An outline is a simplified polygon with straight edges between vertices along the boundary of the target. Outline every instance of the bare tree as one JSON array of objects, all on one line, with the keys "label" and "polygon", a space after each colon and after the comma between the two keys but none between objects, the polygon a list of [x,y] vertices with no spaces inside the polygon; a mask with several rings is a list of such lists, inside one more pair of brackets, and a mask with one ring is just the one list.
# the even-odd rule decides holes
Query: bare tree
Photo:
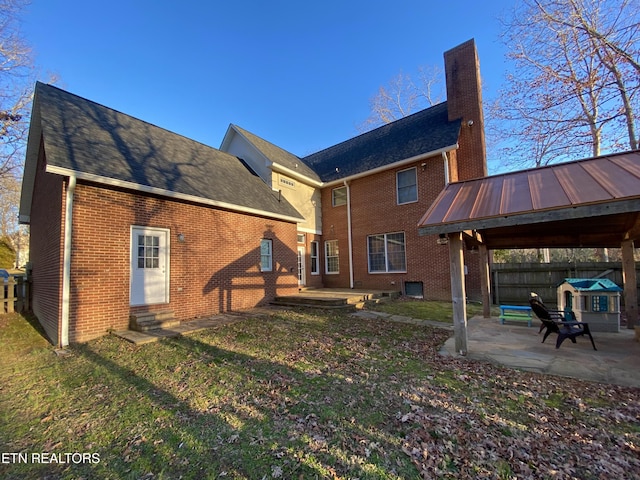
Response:
[{"label": "bare tree", "polygon": [[501,143],[500,156],[504,163],[523,166],[540,165],[587,155],[599,155],[602,149],[619,150],[628,145],[633,149],[637,148],[635,111],[640,99],[640,86],[638,65],[640,38],[637,34],[640,23],[640,8],[627,0],[523,0],[507,22],[503,38],[509,49],[509,57],[513,60],[514,70],[498,100],[491,108],[491,116],[501,121],[493,123],[497,130],[492,132]]},{"label": "bare tree", "polygon": [[20,33],[19,16],[25,5],[25,0],[0,0],[0,177],[14,173],[21,169],[28,130],[28,117],[31,103],[34,80],[34,72],[32,54]]},{"label": "bare tree", "polygon": [[12,266],[21,266],[26,260],[26,252],[28,244],[28,235],[27,228],[18,226],[18,208],[20,197],[20,182],[28,132],[29,118],[35,74],[34,65],[31,52],[21,34],[19,21],[21,13],[26,4],[26,0],[0,0],[0,238],[9,243],[16,258],[12,262]]},{"label": "bare tree", "polygon": [[370,100],[370,116],[358,127],[359,131],[364,132],[399,119],[440,102],[442,98],[443,85],[441,68],[433,66],[421,66],[418,70],[418,81],[414,82],[410,75],[401,72],[389,81],[386,86],[381,86],[378,91]]},{"label": "bare tree", "polygon": [[564,5],[555,6],[553,2],[543,2],[536,0],[536,5],[548,22],[575,32],[584,40],[588,41],[604,69],[608,73],[620,99],[619,115],[625,120],[630,149],[638,149],[638,139],[636,133],[634,107],[632,99],[638,91],[640,82],[640,4],[634,1],[622,0],[592,3],[581,0],[565,0]]}]

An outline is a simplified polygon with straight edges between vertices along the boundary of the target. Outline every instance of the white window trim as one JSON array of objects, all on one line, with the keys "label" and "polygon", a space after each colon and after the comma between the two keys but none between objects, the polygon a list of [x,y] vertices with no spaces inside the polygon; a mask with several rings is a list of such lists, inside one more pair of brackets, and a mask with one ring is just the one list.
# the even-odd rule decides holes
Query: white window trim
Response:
[{"label": "white window trim", "polygon": [[[320,262],[319,264],[320,257],[319,242],[314,240],[310,242],[310,260],[311,258],[310,273],[312,275],[320,275]],[[316,259],[316,271],[313,271],[313,259],[315,258]],[[314,258],[313,253],[313,247],[314,243],[316,247],[316,250],[315,248],[316,253],[315,257]]]},{"label": "white window trim", "polygon": [[[341,187],[334,188],[331,193],[332,195],[332,207],[336,207],[343,206],[347,204],[347,190],[346,186],[339,186]],[[344,190],[344,203],[336,204],[335,192],[339,190]]]},{"label": "white window trim", "polygon": [[[403,274],[407,273],[406,242],[406,234],[402,231],[397,232],[390,232],[382,234],[375,234],[367,235],[366,239],[367,245],[367,259],[368,273],[373,275],[378,274]],[[405,269],[401,270],[389,270],[388,259],[388,247],[387,236],[395,234],[403,234],[404,240],[404,261]],[[369,238],[376,236],[384,236],[384,247],[385,269],[384,271],[379,270],[373,271],[371,269],[371,263],[369,245]]]},{"label": "white window trim", "polygon": [[[340,273],[339,271],[339,254],[338,254],[334,256],[329,256],[327,250],[328,244],[332,242],[336,242],[337,244],[337,240],[328,240],[324,242],[325,262],[325,274],[330,275],[336,275]],[[338,270],[336,271],[329,271],[329,258],[335,258],[333,257],[338,257]]]},{"label": "white window trim", "polygon": [[[396,172],[396,197],[397,205],[404,205],[418,202],[418,180],[417,167],[412,167],[406,169],[400,170]],[[415,200],[413,200],[406,202],[400,202],[399,195],[399,189],[398,174],[409,171],[410,170],[414,170],[415,174],[415,180],[416,196]]]},{"label": "white window trim", "polygon": [[[261,239],[260,244],[260,272],[269,272],[273,271],[273,241],[270,239]],[[268,242],[269,247],[269,251],[268,255],[263,255],[269,258],[269,263],[268,267],[263,267],[263,257],[262,250],[263,242]]]}]

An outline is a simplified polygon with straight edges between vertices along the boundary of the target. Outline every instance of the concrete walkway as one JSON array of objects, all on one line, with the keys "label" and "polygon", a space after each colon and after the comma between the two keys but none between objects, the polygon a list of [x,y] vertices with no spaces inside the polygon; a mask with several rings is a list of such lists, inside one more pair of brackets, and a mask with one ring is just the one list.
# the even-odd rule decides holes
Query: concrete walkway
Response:
[{"label": "concrete walkway", "polygon": [[144,344],[158,341],[163,338],[168,338],[175,337],[225,325],[252,317],[252,318],[266,314],[264,309],[254,309],[241,312],[231,312],[215,315],[210,317],[185,321],[175,327],[158,329],[141,332],[131,330],[113,331],[112,334],[130,342],[136,344]]},{"label": "concrete walkway", "polygon": [[[468,352],[466,358],[494,363],[521,370],[568,377],[601,383],[635,387],[640,388],[640,344],[635,339],[635,331],[623,328],[617,333],[592,333],[598,351],[594,351],[588,337],[578,337],[576,345],[565,339],[560,349],[555,349],[555,335],[550,336],[543,345],[542,334],[538,335],[539,323],[535,318],[532,327],[517,323],[501,325],[497,318],[485,319],[481,317],[474,317],[468,321]],[[361,311],[353,315],[365,318],[384,318],[388,320],[421,325],[431,325],[452,330],[452,325],[418,320],[370,311]],[[459,356],[455,351],[455,340],[452,336],[444,345],[440,353],[444,355]]]}]

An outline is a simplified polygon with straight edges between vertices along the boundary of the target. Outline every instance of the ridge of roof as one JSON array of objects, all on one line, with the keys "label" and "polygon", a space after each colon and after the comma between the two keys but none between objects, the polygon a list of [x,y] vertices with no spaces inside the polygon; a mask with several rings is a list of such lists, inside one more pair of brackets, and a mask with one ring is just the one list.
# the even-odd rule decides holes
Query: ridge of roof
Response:
[{"label": "ridge of roof", "polygon": [[559,284],[567,283],[577,290],[580,291],[589,291],[600,292],[604,291],[613,292],[619,292],[624,290],[614,282],[607,278],[586,279],[584,278],[566,278]]},{"label": "ridge of roof", "polygon": [[562,161],[555,163],[551,163],[537,167],[531,167],[518,170],[497,173],[492,175],[482,176],[448,183],[449,185],[453,185],[478,182],[503,177],[522,175],[526,173],[557,169],[559,167],[564,167],[582,163],[590,163],[595,160],[620,157],[626,155],[639,153],[640,149],[635,150],[629,150],[604,154],[593,157],[586,157],[574,160]]},{"label": "ridge of roof", "polygon": [[316,182],[320,181],[318,174],[297,156],[290,152],[235,124],[230,124],[234,129],[242,135],[263,155],[270,161],[276,163],[293,172]]},{"label": "ridge of roof", "polygon": [[426,153],[451,147],[457,144],[461,124],[461,120],[448,121],[447,101],[445,101],[372,130],[302,158],[303,162],[316,171],[323,182],[329,182],[386,166]]},{"label": "ridge of roof", "polygon": [[[59,172],[80,173],[96,181],[111,185],[120,184],[173,197],[184,198],[212,205],[286,219],[290,221],[302,220],[302,216],[286,199],[280,198],[260,179],[251,174],[238,158],[209,146],[53,86],[38,82],[36,86],[33,116],[40,127],[47,157],[47,168]],[[32,153],[27,155],[28,160],[34,157]]]}]

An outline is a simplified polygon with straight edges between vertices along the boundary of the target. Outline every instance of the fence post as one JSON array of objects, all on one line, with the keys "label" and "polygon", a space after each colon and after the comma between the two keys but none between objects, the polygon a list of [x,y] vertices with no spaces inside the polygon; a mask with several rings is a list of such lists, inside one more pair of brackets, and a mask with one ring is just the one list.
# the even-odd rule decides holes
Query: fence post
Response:
[{"label": "fence post", "polygon": [[9,275],[8,280],[6,291],[6,313],[14,313],[15,292],[15,288],[16,282],[14,276]]}]

